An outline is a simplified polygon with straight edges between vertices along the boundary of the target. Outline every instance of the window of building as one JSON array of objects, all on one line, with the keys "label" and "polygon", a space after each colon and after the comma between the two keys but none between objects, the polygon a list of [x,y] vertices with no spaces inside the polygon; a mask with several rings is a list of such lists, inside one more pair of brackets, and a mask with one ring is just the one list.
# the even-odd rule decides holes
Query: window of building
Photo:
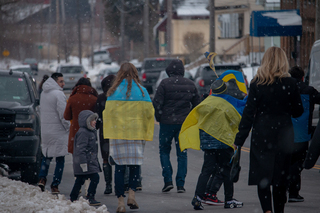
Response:
[{"label": "window of building", "polygon": [[240,38],[243,36],[244,22],[244,14],[242,13],[232,13],[228,14],[223,14],[218,16],[218,21],[220,22],[220,26],[218,26],[218,27],[220,31],[220,37],[218,38]]}]

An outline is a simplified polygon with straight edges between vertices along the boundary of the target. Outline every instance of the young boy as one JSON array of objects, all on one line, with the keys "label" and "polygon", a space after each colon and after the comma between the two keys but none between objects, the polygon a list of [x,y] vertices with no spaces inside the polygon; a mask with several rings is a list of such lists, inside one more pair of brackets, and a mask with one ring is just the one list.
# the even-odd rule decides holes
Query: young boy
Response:
[{"label": "young boy", "polygon": [[98,172],[101,172],[101,168],[98,159],[98,152],[97,135],[95,127],[98,115],[89,110],[82,110],[79,115],[78,120],[80,128],[79,129],[75,136],[74,143],[73,164],[74,174],[76,178],[75,183],[72,190],[70,195],[70,199],[72,202],[78,199],[79,192],[86,179],[90,179],[91,181],[88,189],[87,198],[91,206],[97,206],[102,204],[95,200],[96,189],[99,182],[99,176]]}]

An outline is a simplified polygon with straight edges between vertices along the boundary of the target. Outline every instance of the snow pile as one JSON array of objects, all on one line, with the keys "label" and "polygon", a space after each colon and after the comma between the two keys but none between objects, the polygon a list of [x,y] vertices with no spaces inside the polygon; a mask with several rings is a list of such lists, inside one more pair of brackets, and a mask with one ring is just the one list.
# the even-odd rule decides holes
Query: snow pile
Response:
[{"label": "snow pile", "polygon": [[41,192],[40,188],[36,186],[29,185],[20,181],[11,180],[5,177],[0,177],[0,200],[1,212],[5,213],[24,212],[55,213],[53,212],[68,213],[97,213],[109,213],[107,207],[103,205],[96,209],[96,208],[89,205],[88,201],[80,197],[79,201],[72,202],[66,199],[64,195],[53,195],[47,191]]}]

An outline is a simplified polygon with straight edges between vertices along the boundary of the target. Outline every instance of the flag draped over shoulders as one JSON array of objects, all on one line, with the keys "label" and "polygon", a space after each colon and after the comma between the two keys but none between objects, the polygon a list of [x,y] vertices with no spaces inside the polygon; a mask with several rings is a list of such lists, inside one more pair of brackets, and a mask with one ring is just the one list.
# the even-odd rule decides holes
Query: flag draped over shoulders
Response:
[{"label": "flag draped over shoulders", "polygon": [[104,123],[103,128],[104,134],[104,138],[114,139],[135,140],[142,140],[151,141],[153,140],[154,124],[154,109],[151,100],[147,91],[144,87],[140,86],[143,90],[145,96],[144,98],[140,89],[136,83],[132,81],[131,95],[127,100],[126,95],[128,82],[125,80],[123,80],[114,93],[109,97],[107,99],[103,113],[103,121]]},{"label": "flag draped over shoulders", "polygon": [[246,103],[246,98],[242,100],[237,99],[229,95],[213,95],[209,96],[191,111],[185,120],[182,126],[179,136],[180,149],[182,151],[189,148],[197,150],[200,150],[200,142],[199,129],[203,130],[208,134],[231,147],[234,141],[245,105]]}]

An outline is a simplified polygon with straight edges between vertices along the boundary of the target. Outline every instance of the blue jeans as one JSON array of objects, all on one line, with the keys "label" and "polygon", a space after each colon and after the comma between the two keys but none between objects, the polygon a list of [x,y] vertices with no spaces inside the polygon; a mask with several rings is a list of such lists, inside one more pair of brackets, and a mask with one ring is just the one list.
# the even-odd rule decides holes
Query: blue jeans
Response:
[{"label": "blue jeans", "polygon": [[115,193],[118,198],[121,196],[125,197],[124,192],[124,179],[126,167],[130,168],[129,169],[129,188],[133,190],[134,191],[136,191],[137,184],[140,179],[139,170],[140,170],[140,166],[138,165],[117,165],[116,163],[115,168],[115,174],[114,178],[115,182]]},{"label": "blue jeans", "polygon": [[92,199],[94,199],[96,193],[96,189],[99,182],[99,178],[100,178],[98,173],[92,173],[94,174],[79,175],[75,175],[76,179],[72,190],[70,196],[71,201],[77,200],[79,195],[79,191],[80,191],[82,185],[84,184],[85,180],[90,179],[90,184],[88,190],[87,198]]},{"label": "blue jeans", "polygon": [[182,124],[161,124],[160,122],[159,146],[160,154],[160,158],[162,169],[162,176],[164,177],[164,181],[165,183],[170,182],[172,182],[172,172],[173,174],[172,166],[170,160],[170,156],[171,146],[173,138],[175,139],[176,152],[178,164],[178,168],[176,176],[176,185],[179,186],[184,186],[185,182],[185,178],[187,173],[187,149],[182,152],[181,152],[179,144],[179,135]]},{"label": "blue jeans", "polygon": [[[65,158],[64,156],[60,157],[56,157],[56,165],[53,178],[53,182],[52,182],[51,186],[58,186],[61,182],[63,172],[64,168]],[[46,177],[47,177],[50,164],[53,158],[52,157],[48,158],[43,156],[43,157],[39,174],[39,178],[43,178],[46,179]]]}]

